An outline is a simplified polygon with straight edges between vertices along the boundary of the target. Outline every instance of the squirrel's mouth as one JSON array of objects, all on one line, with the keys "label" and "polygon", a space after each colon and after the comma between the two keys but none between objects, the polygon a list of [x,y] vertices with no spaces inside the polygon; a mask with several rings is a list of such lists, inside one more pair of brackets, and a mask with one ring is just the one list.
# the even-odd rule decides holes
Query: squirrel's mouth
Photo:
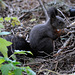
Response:
[{"label": "squirrel's mouth", "polygon": [[60,31],[60,29],[57,29],[57,31]]}]

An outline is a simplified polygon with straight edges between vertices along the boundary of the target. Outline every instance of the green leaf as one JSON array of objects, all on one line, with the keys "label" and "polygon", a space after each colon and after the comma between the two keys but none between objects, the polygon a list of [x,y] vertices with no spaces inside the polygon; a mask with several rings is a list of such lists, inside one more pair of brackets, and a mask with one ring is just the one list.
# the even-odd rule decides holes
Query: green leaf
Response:
[{"label": "green leaf", "polygon": [[36,18],[32,19],[29,21],[32,22],[36,21]]},{"label": "green leaf", "polygon": [[36,75],[36,73],[32,70],[31,69],[28,65],[27,67],[21,67],[23,71],[24,71],[29,75]]},{"label": "green leaf", "polygon": [[9,57],[12,58],[14,60],[16,60],[16,58],[15,54],[13,54]]},{"label": "green leaf", "polygon": [[11,25],[15,26],[16,25],[20,25],[20,21],[14,20],[11,22]]},{"label": "green leaf", "polygon": [[11,23],[12,26],[15,26],[15,22],[13,20]]},{"label": "green leaf", "polygon": [[14,54],[26,54],[25,51],[23,51],[15,50]]},{"label": "green leaf", "polygon": [[33,55],[31,51],[25,51],[28,53],[32,55]]},{"label": "green leaf", "polygon": [[20,25],[20,21],[15,21],[16,26],[17,25]]},{"label": "green leaf", "polygon": [[16,66],[16,65],[20,65],[22,63],[18,62],[12,62],[12,64]]},{"label": "green leaf", "polygon": [[1,45],[10,46],[12,43],[2,38],[0,38],[0,47]]},{"label": "green leaf", "polygon": [[1,24],[3,23],[0,23],[0,28],[4,28],[5,27]]},{"label": "green leaf", "polygon": [[10,21],[11,19],[11,17],[5,17],[6,22],[7,21]]},{"label": "green leaf", "polygon": [[13,69],[14,67],[11,63],[9,64],[5,64],[1,66],[1,69],[2,75],[8,75],[9,71]]},{"label": "green leaf", "polygon": [[3,18],[1,16],[0,21],[0,22],[4,22]]},{"label": "green leaf", "polygon": [[1,54],[2,53],[4,57],[8,57],[7,52],[8,48],[7,50],[7,47],[3,46],[3,48],[1,45],[0,50]]},{"label": "green leaf", "polygon": [[14,75],[14,72],[12,70],[11,72],[9,71],[8,75]]},{"label": "green leaf", "polygon": [[20,50],[22,51],[16,50],[15,50],[14,54],[24,54],[28,53],[32,55],[34,55],[29,51],[24,51]]},{"label": "green leaf", "polygon": [[7,50],[8,52],[7,46],[9,46],[13,43],[10,42],[5,40],[6,39],[0,38],[0,51],[3,55],[4,57],[8,57],[7,54]]},{"label": "green leaf", "polygon": [[16,17],[10,17],[14,20],[17,20],[18,22],[18,18]]},{"label": "green leaf", "polygon": [[11,59],[4,57],[5,61],[9,63],[13,62],[12,61]]},{"label": "green leaf", "polygon": [[22,69],[21,68],[17,68],[14,70],[14,74],[17,75],[22,75]]},{"label": "green leaf", "polygon": [[3,57],[1,58],[0,59],[0,64],[4,63],[5,61]]},{"label": "green leaf", "polygon": [[0,32],[0,35],[6,35],[11,34],[11,32]]},{"label": "green leaf", "polygon": [[15,26],[16,25],[20,25],[20,22],[17,17],[11,17],[12,19],[11,25]]},{"label": "green leaf", "polygon": [[33,70],[29,69],[28,68],[27,74],[32,75],[36,75],[36,74]]}]

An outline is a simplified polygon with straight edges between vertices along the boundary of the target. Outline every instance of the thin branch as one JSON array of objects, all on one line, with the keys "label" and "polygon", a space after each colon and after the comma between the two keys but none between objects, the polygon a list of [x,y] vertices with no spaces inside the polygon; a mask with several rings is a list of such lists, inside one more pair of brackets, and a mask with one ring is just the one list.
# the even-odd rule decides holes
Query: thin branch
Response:
[{"label": "thin branch", "polygon": [[75,26],[75,21],[68,26],[66,27],[70,27]]},{"label": "thin branch", "polygon": [[50,73],[51,73],[51,72],[55,74],[60,75],[59,73],[51,70],[45,69],[41,70],[37,73],[39,74],[41,72],[46,71]]},{"label": "thin branch", "polygon": [[47,21],[49,19],[47,11],[44,6],[41,0],[38,0],[40,5],[41,5],[42,8],[45,14],[46,18]]},{"label": "thin branch", "polygon": [[66,39],[66,41],[63,45],[62,47],[61,45],[61,50],[60,48],[56,54],[54,54],[54,56],[58,56],[56,55],[60,54],[60,52],[64,50],[64,49],[68,44],[70,41],[72,37],[73,39],[74,34],[71,34],[71,35],[67,41]]},{"label": "thin branch", "polygon": [[63,16],[67,22],[69,25],[70,23],[65,16],[61,10],[57,9]]}]

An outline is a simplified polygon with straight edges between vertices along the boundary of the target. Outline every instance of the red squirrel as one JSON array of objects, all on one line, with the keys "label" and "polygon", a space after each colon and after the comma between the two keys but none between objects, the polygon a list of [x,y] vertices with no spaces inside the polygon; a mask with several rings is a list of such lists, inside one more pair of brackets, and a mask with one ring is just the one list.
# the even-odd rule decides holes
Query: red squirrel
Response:
[{"label": "red squirrel", "polygon": [[59,16],[58,15],[57,9],[54,7],[50,7],[52,8],[49,8],[47,12],[49,17],[49,19],[45,22],[47,23],[35,25],[32,29],[30,33],[30,45],[33,50],[34,57],[35,56],[44,56],[51,53],[52,51],[53,53],[53,40],[57,39],[63,32],[64,34],[64,31],[60,29],[62,29],[66,27],[65,24],[64,19]]},{"label": "red squirrel", "polygon": [[30,33],[30,43],[28,43],[25,39],[25,38],[13,35],[7,36],[4,38],[8,41],[11,41],[13,44],[10,46],[8,46],[8,56],[10,56],[14,51],[15,50],[22,50],[31,51],[33,54],[33,56],[31,56],[29,53],[28,56],[30,57],[44,56],[51,53],[52,51],[53,53],[53,40],[54,40],[60,36],[64,31],[60,29],[62,29],[66,27],[64,21],[64,19],[58,16],[57,15],[57,9],[53,7],[51,7],[50,9],[49,7],[48,14],[49,18],[50,17],[46,22],[45,24],[39,24],[33,27]]}]

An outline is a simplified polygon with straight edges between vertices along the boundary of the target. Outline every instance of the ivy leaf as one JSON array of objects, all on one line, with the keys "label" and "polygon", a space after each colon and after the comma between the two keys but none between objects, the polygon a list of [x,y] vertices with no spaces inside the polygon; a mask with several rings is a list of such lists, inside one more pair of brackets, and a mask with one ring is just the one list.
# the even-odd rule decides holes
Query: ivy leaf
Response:
[{"label": "ivy leaf", "polygon": [[7,46],[9,46],[13,43],[10,42],[5,40],[6,39],[0,38],[0,51],[3,55],[4,57],[8,57],[7,54],[7,50],[8,52]]}]

